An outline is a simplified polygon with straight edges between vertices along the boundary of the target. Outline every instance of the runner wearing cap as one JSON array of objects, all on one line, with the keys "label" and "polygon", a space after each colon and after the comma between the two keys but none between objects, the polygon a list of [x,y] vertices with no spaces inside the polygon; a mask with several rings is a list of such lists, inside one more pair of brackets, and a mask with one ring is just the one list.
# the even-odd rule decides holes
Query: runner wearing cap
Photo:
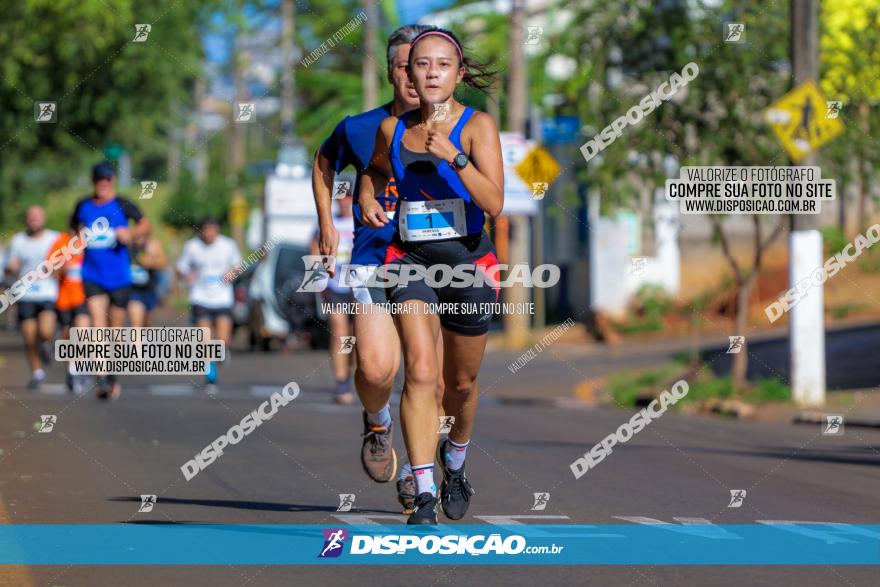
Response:
[{"label": "runner wearing cap", "polygon": [[[78,232],[84,227],[93,227],[102,217],[108,223],[110,230],[96,232],[84,251],[82,270],[83,285],[92,326],[97,327],[124,327],[131,285],[129,244],[135,239],[150,232],[150,223],[134,203],[117,195],[115,185],[115,173],[110,162],[101,162],[92,168],[93,194],[83,198],[77,203],[70,220],[71,229]],[[114,375],[98,376],[97,393],[99,399],[117,399],[121,392],[121,387]]]}]

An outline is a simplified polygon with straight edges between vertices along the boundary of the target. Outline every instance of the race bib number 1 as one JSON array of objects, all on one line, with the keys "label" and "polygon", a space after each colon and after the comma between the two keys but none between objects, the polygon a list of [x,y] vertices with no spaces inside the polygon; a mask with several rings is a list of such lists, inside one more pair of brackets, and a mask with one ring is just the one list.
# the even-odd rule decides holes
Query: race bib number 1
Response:
[{"label": "race bib number 1", "polygon": [[399,224],[401,239],[410,242],[437,240],[467,236],[467,230],[464,200],[458,198],[441,200],[425,201],[400,201]]}]

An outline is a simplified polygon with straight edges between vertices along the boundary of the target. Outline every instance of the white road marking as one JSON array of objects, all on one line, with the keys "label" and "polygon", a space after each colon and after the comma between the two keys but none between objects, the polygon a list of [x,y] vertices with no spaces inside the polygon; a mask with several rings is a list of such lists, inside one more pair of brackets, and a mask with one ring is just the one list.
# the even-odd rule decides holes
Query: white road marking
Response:
[{"label": "white road marking", "polygon": [[160,396],[186,396],[193,395],[195,392],[194,386],[190,384],[164,384],[160,385],[152,385],[148,386],[149,395]]}]

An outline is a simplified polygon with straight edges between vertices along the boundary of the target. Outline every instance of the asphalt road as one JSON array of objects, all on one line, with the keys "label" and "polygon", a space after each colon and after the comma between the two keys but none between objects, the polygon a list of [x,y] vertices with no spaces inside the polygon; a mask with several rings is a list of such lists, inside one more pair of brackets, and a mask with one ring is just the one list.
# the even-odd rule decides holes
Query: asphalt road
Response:
[{"label": "asphalt road", "polygon": [[[0,334],[0,451],[0,524],[114,524],[129,523],[316,524],[342,527],[366,516],[399,515],[392,484],[372,484],[359,467],[360,410],[331,404],[328,387],[329,369],[325,353],[235,355],[216,396],[206,397],[185,377],[127,377],[121,401],[99,404],[91,395],[72,397],[53,384],[38,395],[24,390],[23,359],[12,336]],[[568,465],[630,417],[622,410],[522,402],[530,397],[567,396],[573,381],[623,367],[646,364],[652,357],[594,358],[547,352],[514,375],[504,368],[511,357],[493,354],[480,380],[485,393],[468,457],[469,477],[477,491],[464,523],[497,523],[507,516],[523,516],[521,523],[636,524],[649,518],[672,523],[753,524],[760,520],[880,524],[880,431],[848,428],[843,436],[822,436],[818,427],[720,420],[667,413],[615,451],[582,478],[575,480]],[[865,566],[456,566],[405,567],[395,566],[60,566],[0,567],[0,585],[233,585],[581,585],[876,585],[877,568]],[[301,395],[188,483],[179,467],[290,380],[300,384]],[[354,507],[350,513],[336,512],[340,493],[356,494]],[[57,417],[52,433],[38,433],[35,426],[46,413]],[[140,494],[157,494],[154,511],[139,514]],[[730,489],[748,490],[742,508],[729,508]],[[545,511],[532,511],[535,492],[551,493]],[[403,444],[399,434],[394,443],[402,454]],[[49,378],[60,381],[57,365]]]}]

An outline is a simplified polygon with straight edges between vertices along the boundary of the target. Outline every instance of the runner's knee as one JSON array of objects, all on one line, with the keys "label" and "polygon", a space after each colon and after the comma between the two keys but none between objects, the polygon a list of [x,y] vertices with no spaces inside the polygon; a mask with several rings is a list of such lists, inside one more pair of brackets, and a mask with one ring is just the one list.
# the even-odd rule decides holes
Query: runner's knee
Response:
[{"label": "runner's knee", "polygon": [[439,376],[436,366],[423,362],[419,362],[407,367],[406,373],[407,388],[414,386],[424,389],[429,389],[433,392],[436,388],[436,386]]},{"label": "runner's knee", "polygon": [[476,378],[468,375],[459,375],[446,382],[445,392],[450,393],[469,394],[475,389]]},{"label": "runner's knee", "polygon": [[375,386],[390,385],[393,380],[395,373],[392,360],[366,362],[360,359],[357,365],[357,373],[367,384]]}]

